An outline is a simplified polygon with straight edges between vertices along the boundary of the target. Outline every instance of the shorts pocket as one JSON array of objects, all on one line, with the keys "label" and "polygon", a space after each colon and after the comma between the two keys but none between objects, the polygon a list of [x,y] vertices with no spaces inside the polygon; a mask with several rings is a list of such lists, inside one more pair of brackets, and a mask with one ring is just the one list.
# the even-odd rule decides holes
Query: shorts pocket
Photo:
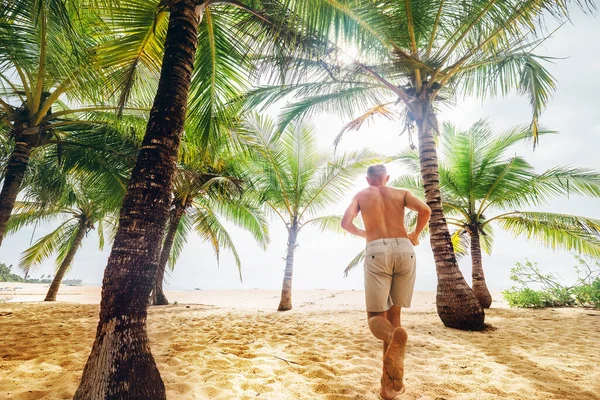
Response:
[{"label": "shorts pocket", "polygon": [[401,253],[397,255],[395,269],[394,267],[395,273],[405,274],[409,273],[415,269],[416,263],[416,257],[415,253],[409,252],[404,252],[406,253]]},{"label": "shorts pocket", "polygon": [[378,251],[372,251],[365,254],[364,265],[365,269],[369,272],[376,274],[386,274],[386,264],[385,257],[386,257],[385,253]]}]

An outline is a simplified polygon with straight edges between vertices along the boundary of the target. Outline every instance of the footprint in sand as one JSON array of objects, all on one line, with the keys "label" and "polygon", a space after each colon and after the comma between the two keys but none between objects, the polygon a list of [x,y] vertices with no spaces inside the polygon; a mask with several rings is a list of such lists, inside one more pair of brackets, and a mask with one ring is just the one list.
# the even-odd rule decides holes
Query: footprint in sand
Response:
[{"label": "footprint in sand", "polygon": [[403,376],[404,374],[404,361],[406,346],[408,335],[404,328],[399,327],[394,330],[392,340],[385,354],[383,362],[383,370],[381,396],[384,399],[393,399],[398,395],[404,392]]}]

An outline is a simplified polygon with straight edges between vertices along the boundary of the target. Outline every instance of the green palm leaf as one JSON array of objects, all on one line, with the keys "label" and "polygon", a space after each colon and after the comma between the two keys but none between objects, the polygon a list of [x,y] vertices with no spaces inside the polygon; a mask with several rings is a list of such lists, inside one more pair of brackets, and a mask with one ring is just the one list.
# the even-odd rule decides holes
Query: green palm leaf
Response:
[{"label": "green palm leaf", "polygon": [[198,236],[204,240],[210,242],[217,258],[217,262],[219,261],[221,250],[221,248],[227,249],[233,254],[239,274],[240,281],[242,281],[241,261],[239,255],[230,235],[215,213],[208,209],[197,208],[194,217],[194,228]]},{"label": "green palm leaf", "polygon": [[362,250],[353,258],[345,269],[344,272],[344,276],[347,277],[350,271],[351,271],[363,262],[364,262],[365,252],[365,250]]},{"label": "green palm leaf", "polygon": [[506,230],[516,235],[522,235],[536,240],[553,249],[561,248],[593,256],[600,256],[600,220],[577,216],[563,214],[536,212],[518,212],[497,219],[500,225]]},{"label": "green palm leaf", "polygon": [[78,225],[75,220],[69,219],[60,224],[57,228],[48,234],[42,237],[29,248],[23,252],[22,256],[19,262],[19,267],[26,272],[30,271],[33,267],[37,266],[57,252],[61,253],[57,259],[57,265],[60,265],[65,255],[63,251],[66,242],[73,236],[77,229]]},{"label": "green palm leaf", "polygon": [[318,217],[308,220],[303,223],[302,227],[309,225],[314,226],[322,232],[327,232],[327,231],[345,235],[347,232],[341,228],[342,215],[331,215],[329,216],[322,216]]}]

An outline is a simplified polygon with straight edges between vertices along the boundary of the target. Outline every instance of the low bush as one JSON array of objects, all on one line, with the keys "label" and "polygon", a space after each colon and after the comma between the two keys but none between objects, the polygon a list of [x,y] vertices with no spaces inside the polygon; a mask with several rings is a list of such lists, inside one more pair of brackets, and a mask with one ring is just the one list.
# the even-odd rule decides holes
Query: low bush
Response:
[{"label": "low bush", "polygon": [[[565,286],[555,274],[545,274],[537,267],[537,263],[533,263],[528,260],[524,263],[518,262],[511,270],[511,279],[519,285],[503,292],[504,297],[511,307],[535,308],[580,306],[600,308],[600,262],[596,261],[594,267],[587,261],[580,257],[576,257],[579,264],[574,267],[577,273],[577,282],[571,286]],[[538,286],[538,290],[531,288],[531,285]]]}]

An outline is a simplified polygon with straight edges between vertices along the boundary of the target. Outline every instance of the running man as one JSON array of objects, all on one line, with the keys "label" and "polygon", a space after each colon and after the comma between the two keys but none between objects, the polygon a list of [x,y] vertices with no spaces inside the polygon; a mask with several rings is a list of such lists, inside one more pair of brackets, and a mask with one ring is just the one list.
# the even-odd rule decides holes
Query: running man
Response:
[{"label": "running man", "polygon": [[[366,238],[365,260],[364,265],[366,307],[369,327],[374,336],[383,341],[383,370],[380,395],[384,399],[392,399],[404,391],[404,357],[407,335],[405,329],[401,327],[401,307],[410,307],[416,275],[416,260],[413,246],[419,245],[419,236],[430,218],[431,211],[428,206],[409,191],[386,187],[390,178],[384,165],[378,164],[367,168],[367,180],[369,187],[356,194],[345,212],[341,223],[341,227],[352,234]],[[413,232],[407,233],[404,223],[405,207],[418,212],[417,224]],[[356,227],[352,221],[361,212],[365,230]]]}]

